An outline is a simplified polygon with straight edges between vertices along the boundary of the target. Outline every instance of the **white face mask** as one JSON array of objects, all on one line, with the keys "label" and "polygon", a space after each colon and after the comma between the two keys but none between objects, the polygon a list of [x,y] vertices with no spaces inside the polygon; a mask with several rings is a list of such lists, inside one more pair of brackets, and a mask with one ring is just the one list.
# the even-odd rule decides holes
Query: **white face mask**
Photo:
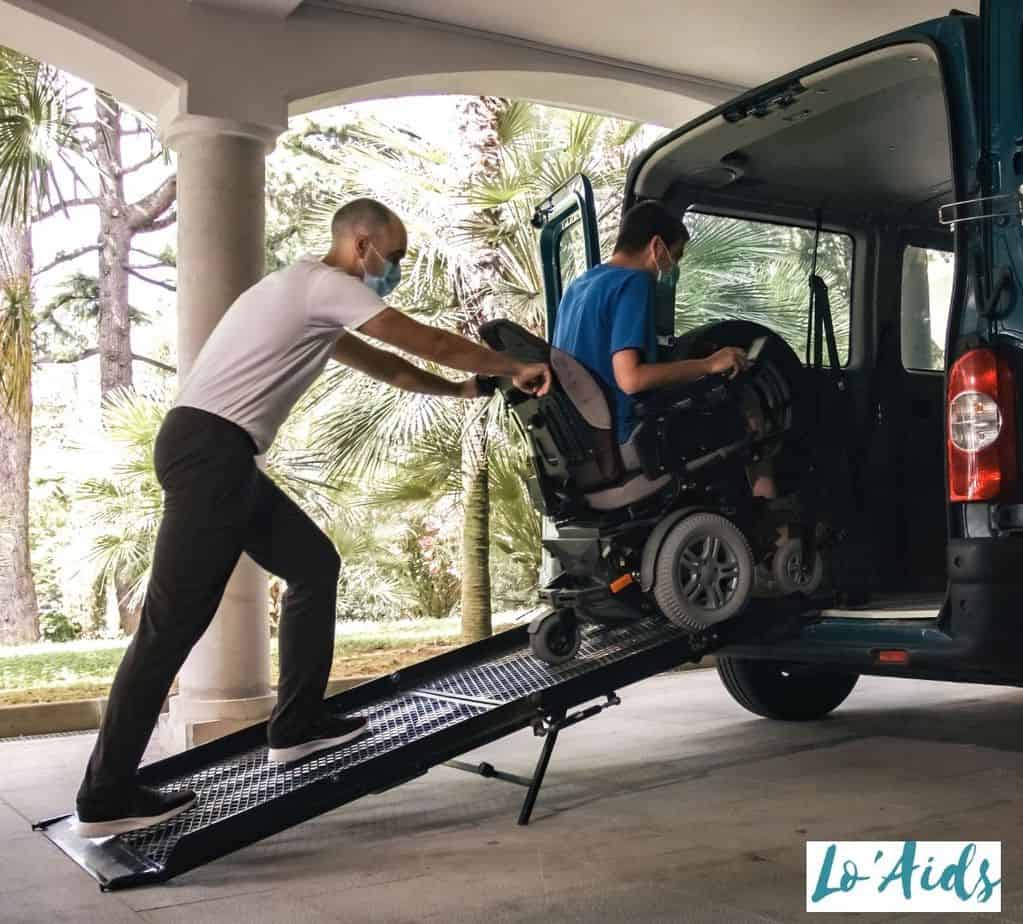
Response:
[{"label": "white face mask", "polygon": [[370,273],[366,266],[365,260],[362,261],[363,271],[362,281],[381,298],[385,297],[393,291],[401,281],[401,269],[400,265],[383,257],[371,242],[370,246],[381,260],[383,268],[379,274]]},{"label": "white face mask", "polygon": [[659,257],[658,249],[655,246],[654,253],[654,259],[659,278],[663,276],[673,276],[677,270],[677,263],[674,261],[668,248],[659,237],[658,242],[662,247],[667,260],[667,268],[664,268]]}]

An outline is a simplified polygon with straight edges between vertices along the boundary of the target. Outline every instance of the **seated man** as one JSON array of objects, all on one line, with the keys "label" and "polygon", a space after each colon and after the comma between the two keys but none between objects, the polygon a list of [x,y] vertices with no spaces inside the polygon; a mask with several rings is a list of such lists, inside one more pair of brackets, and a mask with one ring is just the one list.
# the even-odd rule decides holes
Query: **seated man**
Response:
[{"label": "seated man", "polygon": [[[745,351],[728,346],[704,358],[657,363],[654,325],[650,313],[651,276],[662,281],[673,274],[690,236],[682,221],[659,202],[650,201],[636,205],[625,214],[611,260],[587,271],[570,284],[558,308],[552,345],[570,354],[602,378],[612,392],[618,442],[626,443],[634,428],[632,396],[655,389],[688,384],[709,374],[720,373],[733,377],[748,366]],[[773,477],[762,469],[749,472],[755,496],[774,497]]]}]

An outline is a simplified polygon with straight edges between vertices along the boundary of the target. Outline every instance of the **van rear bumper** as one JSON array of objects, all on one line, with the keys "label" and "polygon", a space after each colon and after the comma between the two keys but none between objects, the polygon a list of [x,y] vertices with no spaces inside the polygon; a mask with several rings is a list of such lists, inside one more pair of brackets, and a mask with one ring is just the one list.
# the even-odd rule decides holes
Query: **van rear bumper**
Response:
[{"label": "van rear bumper", "polygon": [[985,666],[1016,665],[1018,670],[1023,670],[1023,537],[951,540],[947,549],[948,594],[941,627],[950,636],[965,645],[964,656],[971,662],[978,658]]},{"label": "van rear bumper", "polygon": [[[952,540],[947,547],[949,585],[945,604],[935,621],[832,619],[808,622],[797,635],[771,644],[741,643],[726,644],[717,653],[730,656],[790,660],[868,674],[1023,685],[1023,537],[1019,538]],[[879,651],[896,648],[909,654],[907,666],[880,664]]]}]

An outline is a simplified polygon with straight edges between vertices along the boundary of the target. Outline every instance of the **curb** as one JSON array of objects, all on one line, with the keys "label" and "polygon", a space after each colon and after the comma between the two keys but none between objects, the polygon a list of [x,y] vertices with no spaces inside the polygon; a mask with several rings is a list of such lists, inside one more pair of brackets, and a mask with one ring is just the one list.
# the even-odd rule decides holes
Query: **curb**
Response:
[{"label": "curb", "polygon": [[[0,706],[0,739],[98,730],[108,702],[106,698],[93,699],[8,706]],[[376,675],[329,680],[326,693],[332,695],[373,679]]]},{"label": "curb", "polygon": [[[91,731],[99,728],[107,703],[106,697],[93,699],[8,706],[0,706],[0,739],[24,737],[63,733]],[[376,679],[376,675],[366,675],[329,681],[326,692],[328,696]],[[705,655],[698,664],[689,662],[672,669],[667,673],[712,668],[717,664],[714,655]]]}]

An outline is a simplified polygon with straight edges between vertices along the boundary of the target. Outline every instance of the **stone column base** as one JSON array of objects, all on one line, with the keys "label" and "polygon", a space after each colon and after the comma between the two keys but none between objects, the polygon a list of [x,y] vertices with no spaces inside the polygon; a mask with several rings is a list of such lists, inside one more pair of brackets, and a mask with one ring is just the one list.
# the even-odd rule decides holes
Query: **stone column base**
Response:
[{"label": "stone column base", "polygon": [[276,702],[276,694],[233,700],[195,700],[185,699],[179,694],[169,698],[168,711],[160,716],[158,732],[161,749],[166,753],[176,753],[265,721],[269,716]]}]

